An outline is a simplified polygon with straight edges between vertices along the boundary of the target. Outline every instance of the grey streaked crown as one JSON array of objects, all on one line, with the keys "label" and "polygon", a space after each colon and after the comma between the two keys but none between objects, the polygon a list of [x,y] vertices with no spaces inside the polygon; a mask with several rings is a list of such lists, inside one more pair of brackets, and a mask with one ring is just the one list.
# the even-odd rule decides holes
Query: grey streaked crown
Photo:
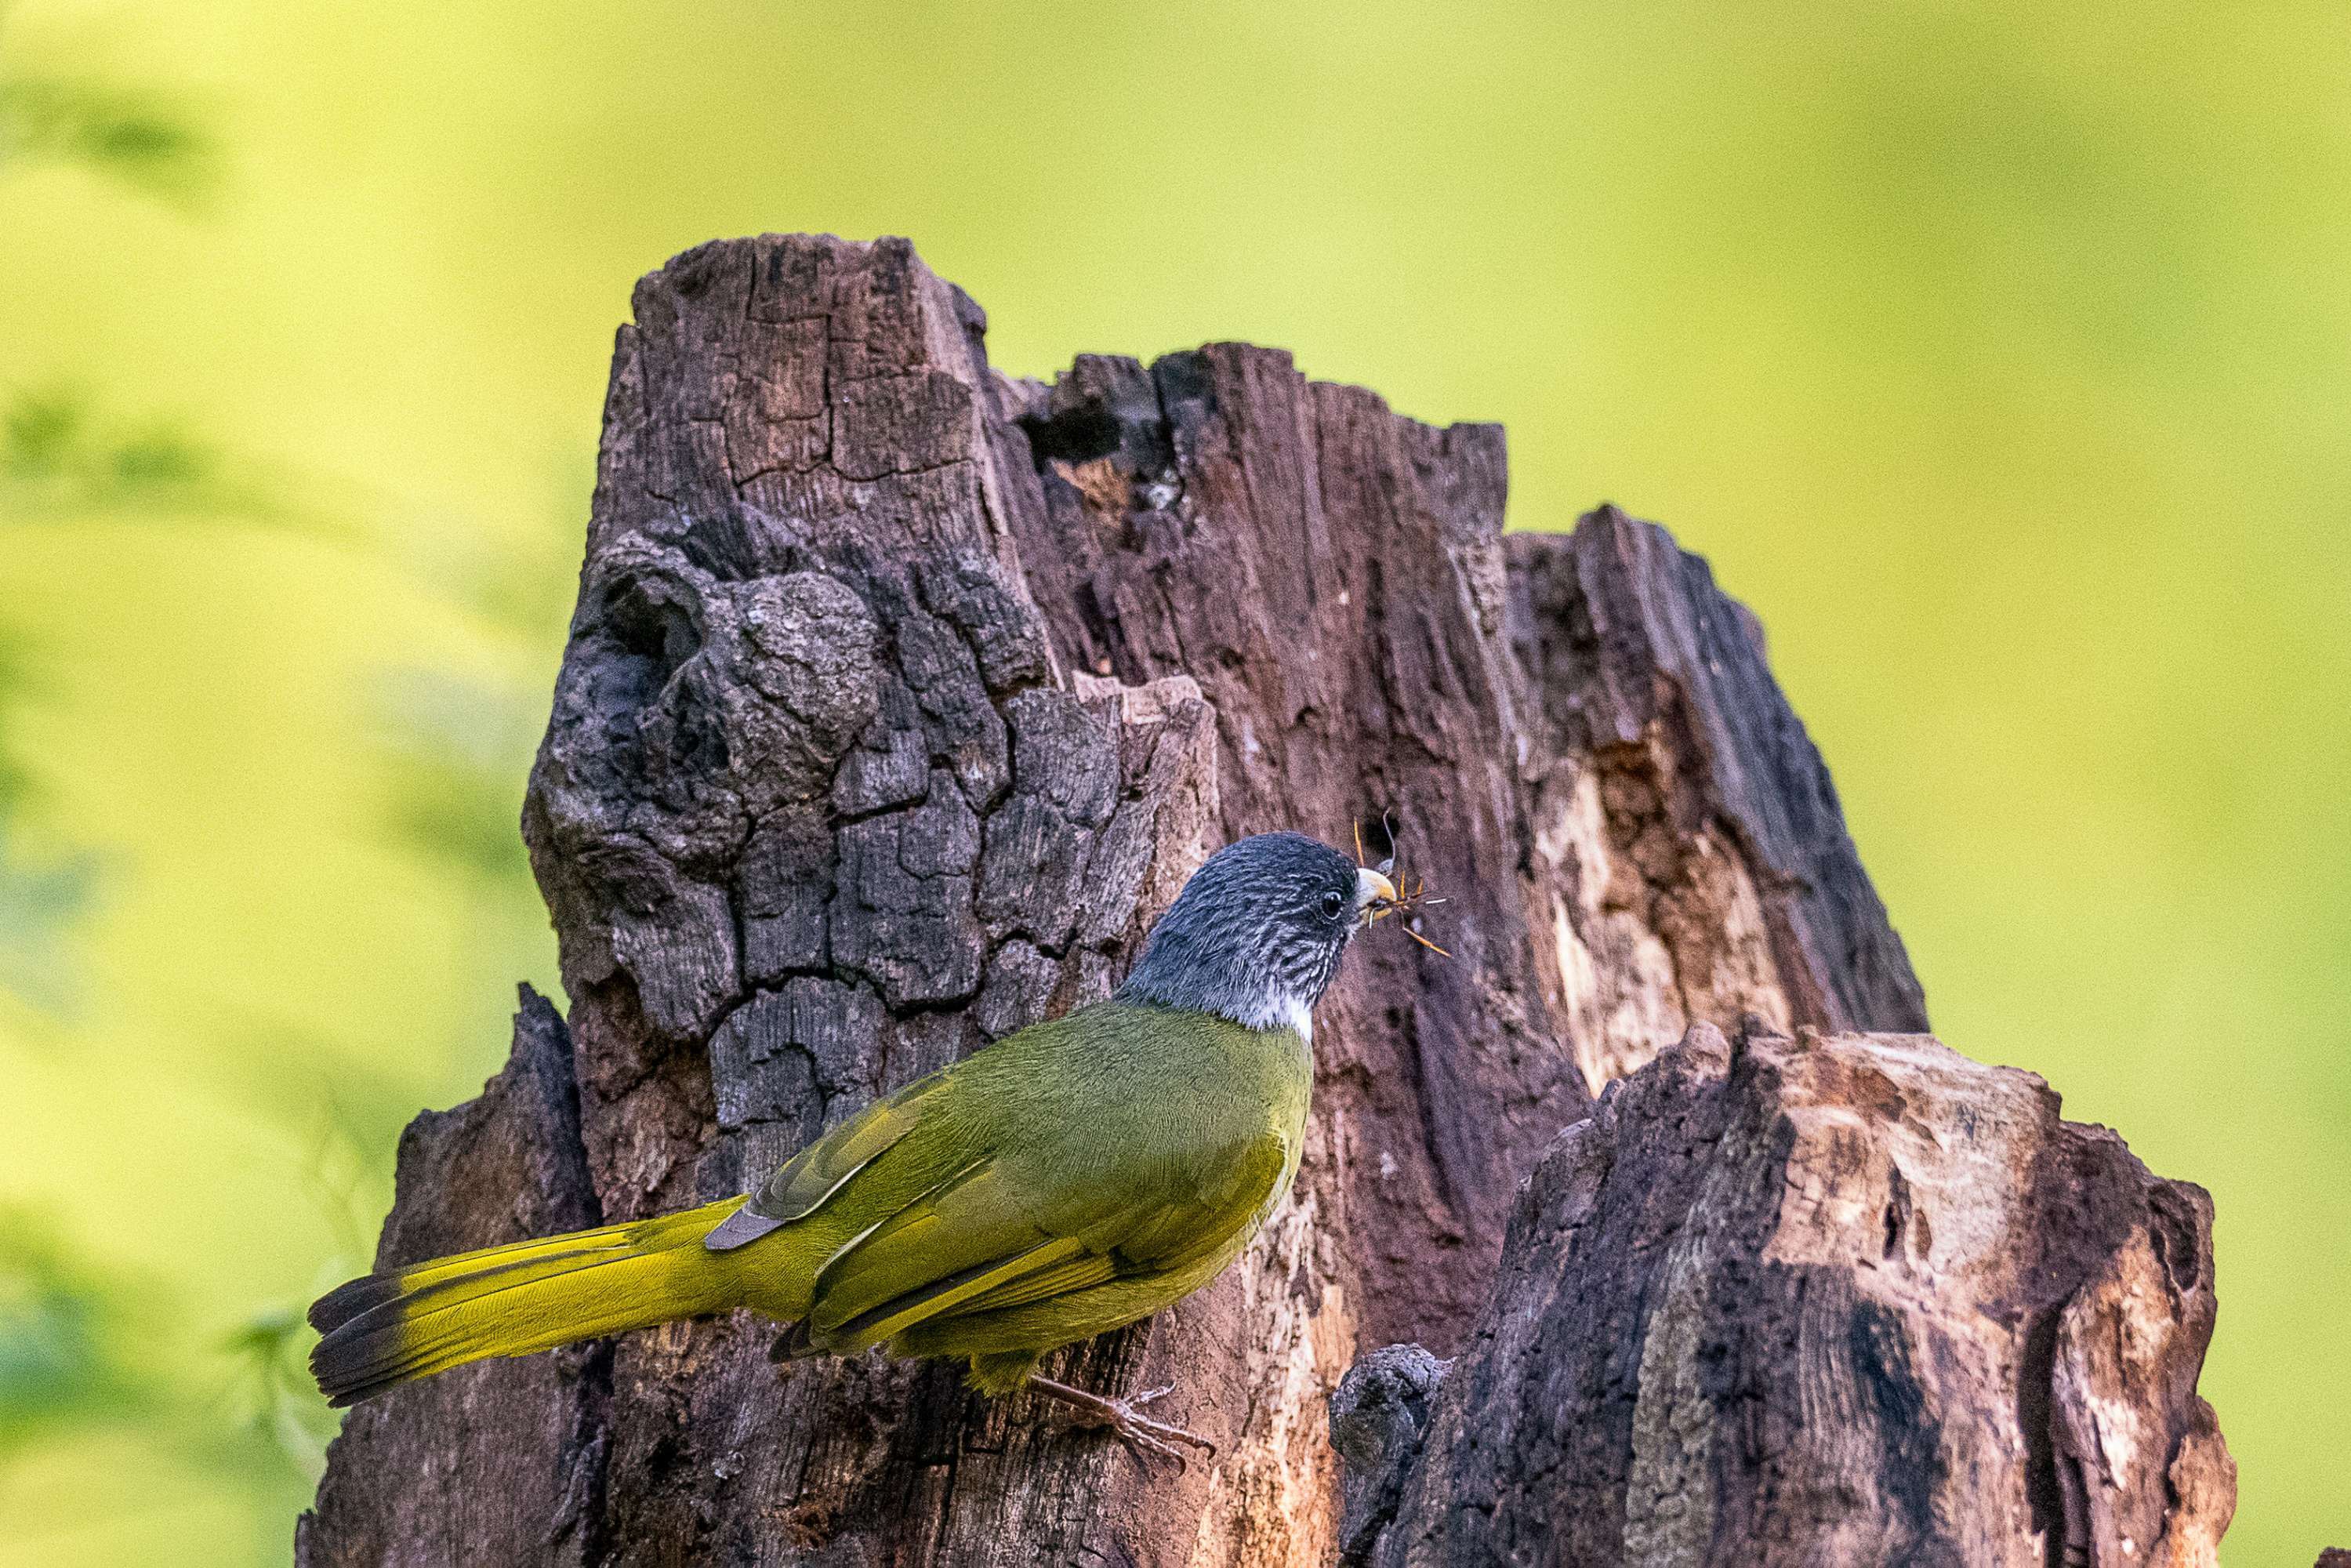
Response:
[{"label": "grey streaked crown", "polygon": [[1308,1034],[1310,1011],[1332,979],[1363,908],[1358,868],[1346,855],[1294,831],[1247,837],[1218,851],[1200,867],[1149,935],[1143,956],[1117,995],[1119,1000],[1210,1012],[1256,1029],[1291,1027]]}]

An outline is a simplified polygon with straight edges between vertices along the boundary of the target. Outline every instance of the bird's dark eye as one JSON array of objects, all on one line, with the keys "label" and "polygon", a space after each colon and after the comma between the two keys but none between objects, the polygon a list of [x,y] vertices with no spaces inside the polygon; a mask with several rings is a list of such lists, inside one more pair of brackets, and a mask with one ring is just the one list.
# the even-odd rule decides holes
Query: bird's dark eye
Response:
[{"label": "bird's dark eye", "polygon": [[1325,918],[1335,918],[1339,916],[1345,904],[1344,896],[1337,890],[1326,892],[1322,901],[1322,909]]}]

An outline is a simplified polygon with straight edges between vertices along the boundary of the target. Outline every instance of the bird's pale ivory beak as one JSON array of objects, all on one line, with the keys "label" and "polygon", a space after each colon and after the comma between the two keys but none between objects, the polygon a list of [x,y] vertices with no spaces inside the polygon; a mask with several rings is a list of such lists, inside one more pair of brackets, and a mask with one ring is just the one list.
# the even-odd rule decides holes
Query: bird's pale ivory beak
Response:
[{"label": "bird's pale ivory beak", "polygon": [[1359,867],[1356,908],[1360,915],[1396,902],[1398,895],[1390,879],[1374,869]]}]

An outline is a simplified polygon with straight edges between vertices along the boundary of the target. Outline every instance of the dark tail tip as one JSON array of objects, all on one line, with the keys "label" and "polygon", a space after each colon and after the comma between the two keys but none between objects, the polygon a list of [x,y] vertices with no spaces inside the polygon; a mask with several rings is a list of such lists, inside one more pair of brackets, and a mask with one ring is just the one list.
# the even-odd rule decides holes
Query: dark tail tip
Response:
[{"label": "dark tail tip", "polygon": [[399,1343],[401,1323],[395,1314],[380,1313],[369,1321],[348,1320],[338,1324],[312,1348],[308,1360],[310,1372],[332,1407],[341,1408],[371,1397],[407,1379]]},{"label": "dark tail tip", "polygon": [[328,1334],[375,1307],[397,1298],[400,1292],[395,1276],[378,1273],[352,1280],[319,1299],[308,1308],[308,1320],[311,1327],[322,1334]]}]

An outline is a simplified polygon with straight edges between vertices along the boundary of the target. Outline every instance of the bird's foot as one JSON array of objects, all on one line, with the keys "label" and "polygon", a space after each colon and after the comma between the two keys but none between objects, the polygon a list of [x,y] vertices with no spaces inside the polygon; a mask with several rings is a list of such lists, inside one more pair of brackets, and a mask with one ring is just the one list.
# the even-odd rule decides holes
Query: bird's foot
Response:
[{"label": "bird's foot", "polygon": [[1071,1408],[1081,1425],[1110,1429],[1141,1465],[1147,1469],[1154,1460],[1172,1459],[1181,1471],[1189,1464],[1180,1444],[1202,1450],[1213,1458],[1217,1450],[1214,1441],[1177,1427],[1153,1420],[1140,1414],[1141,1408],[1170,1395],[1173,1384],[1120,1397],[1097,1395],[1032,1374],[1029,1386]]}]

